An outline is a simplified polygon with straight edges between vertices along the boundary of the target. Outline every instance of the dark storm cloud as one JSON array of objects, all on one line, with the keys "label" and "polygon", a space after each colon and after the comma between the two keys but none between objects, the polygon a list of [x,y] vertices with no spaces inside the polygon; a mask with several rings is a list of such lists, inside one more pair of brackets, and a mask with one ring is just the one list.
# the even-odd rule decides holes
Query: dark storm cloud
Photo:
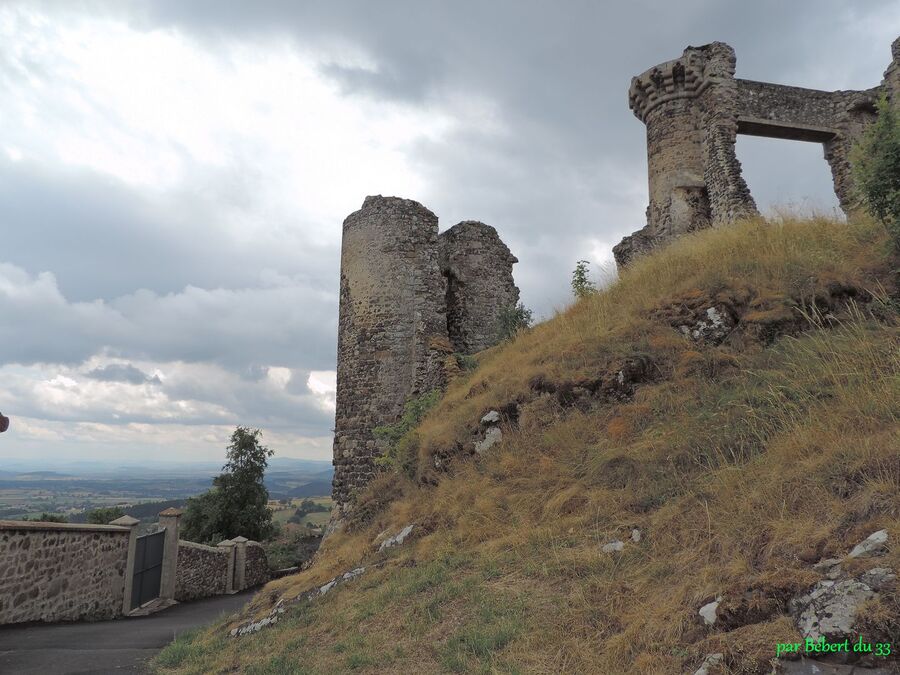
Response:
[{"label": "dark storm cloud", "polygon": [[[225,197],[236,200],[238,193],[251,190],[255,184],[222,172],[215,174],[192,169],[191,196],[186,189],[152,201],[139,189],[86,169],[64,169],[26,161],[12,162],[0,153],[0,227],[3,233],[1,260],[31,272],[53,271],[61,291],[72,301],[107,299],[145,289],[160,293],[178,292],[191,284],[205,288],[245,286],[259,283],[262,270],[277,269],[281,274],[302,275],[310,287],[336,288],[327,275],[337,263],[338,247],[310,244],[295,224],[277,246],[267,242],[239,243],[221,222],[230,209]],[[285,223],[271,222],[273,229]]]},{"label": "dark storm cloud", "polygon": [[229,289],[205,289],[189,286],[177,293],[161,295],[145,289],[107,301],[71,302],[61,293],[52,274],[31,275],[17,267],[0,263],[0,364],[79,363],[102,350],[119,357],[163,361],[210,361],[241,372],[264,359],[269,364],[324,370],[333,365],[336,330],[336,298],[330,293],[318,292],[299,282],[276,286]]},{"label": "dark storm cloud", "polygon": [[[876,85],[890,58],[890,41],[900,27],[884,28],[897,18],[894,2],[732,2],[706,1],[607,3],[575,1],[556,3],[507,1],[484,2],[300,3],[273,1],[249,5],[234,1],[204,0],[190,3],[162,0],[133,15],[137,25],[173,27],[207,41],[291,36],[300,48],[323,49],[344,43],[367,53],[377,66],[373,69],[329,64],[321,69],[349,94],[437,106],[458,106],[488,100],[502,129],[482,129],[477,119],[438,141],[417,144],[411,156],[432,187],[425,195],[403,195],[421,200],[441,217],[442,229],[466,217],[493,223],[521,260],[515,271],[526,301],[544,313],[566,301],[566,282],[574,261],[599,248],[605,250],[643,224],[646,195],[644,127],[627,109],[626,94],[630,78],[657,63],[677,57],[684,47],[722,39],[737,49],[739,77],[834,89]],[[775,144],[764,149],[747,142],[739,148],[753,165],[755,185],[762,197],[784,194],[779,173],[764,167],[790,167],[790,174],[815,176],[815,185],[805,182],[788,199],[830,208],[834,202],[821,157]],[[877,25],[887,37],[873,42],[872,27]]]},{"label": "dark storm cloud", "polygon": [[156,375],[151,376],[131,364],[111,364],[93,369],[85,373],[85,377],[97,380],[109,382],[120,382],[138,385],[147,383],[154,384],[161,384],[160,378]]}]

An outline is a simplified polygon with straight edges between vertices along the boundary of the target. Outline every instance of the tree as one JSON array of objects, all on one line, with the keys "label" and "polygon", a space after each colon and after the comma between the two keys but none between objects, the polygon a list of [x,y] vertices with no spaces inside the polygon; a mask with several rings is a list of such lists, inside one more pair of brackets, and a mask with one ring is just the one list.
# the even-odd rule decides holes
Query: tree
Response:
[{"label": "tree", "polygon": [[125,515],[123,509],[117,506],[112,507],[101,507],[93,509],[87,513],[87,522],[91,524],[108,524],[112,521],[117,519]]},{"label": "tree", "polygon": [[590,295],[596,292],[596,288],[594,284],[588,277],[589,271],[589,262],[585,260],[578,260],[573,274],[571,284],[576,299],[581,299]]},{"label": "tree", "polygon": [[866,131],[861,141],[852,151],[851,158],[854,176],[860,196],[870,212],[888,227],[895,246],[900,250],[900,113],[891,106],[886,97],[882,96],[877,105],[878,115],[876,120]]},{"label": "tree", "polygon": [[238,426],[232,435],[222,473],[213,480],[213,488],[205,493],[188,501],[183,519],[182,530],[184,538],[192,541],[214,544],[222,540],[240,536],[259,541],[269,538],[274,532],[271,512],[268,506],[268,492],[263,481],[268,458],[275,453],[260,443],[261,431]]},{"label": "tree", "polygon": [[532,322],[532,311],[526,307],[522,302],[517,305],[506,307],[501,312],[499,317],[500,331],[499,339],[504,340],[513,339],[519,332],[530,327]]}]

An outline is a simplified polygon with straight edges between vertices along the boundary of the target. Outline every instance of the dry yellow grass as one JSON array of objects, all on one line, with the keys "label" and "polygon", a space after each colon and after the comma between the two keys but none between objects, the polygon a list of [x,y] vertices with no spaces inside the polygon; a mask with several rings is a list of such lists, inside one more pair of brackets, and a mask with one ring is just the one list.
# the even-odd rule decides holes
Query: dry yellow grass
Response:
[{"label": "dry yellow grass", "polygon": [[[243,616],[264,613],[278,597],[291,597],[362,562],[384,561],[384,565],[316,600],[294,606],[276,627],[233,641],[222,624],[170,646],[154,664],[163,672],[332,673],[488,672],[507,673],[690,673],[709,652],[722,651],[730,673],[769,673],[776,643],[793,640],[797,633],[784,611],[784,599],[817,581],[811,562],[842,553],[882,526],[900,537],[900,335],[896,307],[896,277],[883,228],[869,221],[755,221],[693,235],[634,265],[618,282],[506,345],[481,354],[477,370],[457,380],[417,431],[415,475],[389,479],[399,496],[359,529],[330,538],[310,571],[269,584]],[[655,376],[638,386],[633,397],[573,406],[534,393],[535,378],[562,385],[604,375],[637,356],[654,363]],[[721,347],[694,343],[671,328],[670,314],[698,299],[740,306],[748,321]],[[478,461],[457,454],[485,410],[519,403],[519,428],[506,430],[500,448]],[[872,606],[865,623],[866,639],[898,637],[900,597],[895,589]],[[424,535],[380,558],[372,542],[379,532],[417,522]],[[720,593],[729,618],[711,631],[700,625],[696,609]],[[617,555],[601,554],[601,544],[627,535],[637,526],[644,536]],[[900,547],[893,546],[884,558],[859,565],[900,567]],[[448,473],[434,470],[434,455],[451,460]]]}]

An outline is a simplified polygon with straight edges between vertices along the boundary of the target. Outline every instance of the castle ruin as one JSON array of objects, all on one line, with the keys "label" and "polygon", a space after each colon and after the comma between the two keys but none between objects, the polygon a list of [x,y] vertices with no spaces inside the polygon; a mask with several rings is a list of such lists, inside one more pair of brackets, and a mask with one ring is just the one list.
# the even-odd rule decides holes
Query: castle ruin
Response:
[{"label": "castle ruin", "polygon": [[393,197],[367,196],[361,209],[348,216],[343,223],[341,262],[333,494],[338,518],[348,511],[355,492],[366,486],[375,475],[375,459],[386,450],[383,443],[372,430],[399,420],[408,399],[445,387],[447,380],[447,363],[454,353],[473,354],[497,343],[500,338],[500,314],[518,302],[519,292],[512,279],[513,256],[492,227],[476,221],[463,221],[439,235],[436,215],[416,201]]},{"label": "castle ruin", "polygon": [[736,134],[743,134],[821,143],[832,173],[835,192],[844,211],[849,213],[855,206],[849,157],[850,149],[877,115],[875,104],[883,93],[896,104],[900,97],[900,37],[892,45],[892,61],[880,85],[867,90],[829,92],[735,78],[735,50],[721,41],[698,47],[687,47],[680,58],[660,64],[633,78],[628,95],[630,110],[646,125],[650,200],[646,227],[623,239],[613,250],[619,268],[641,253],[690,231],[730,222],[741,217],[759,213],[743,176],[735,151]]}]

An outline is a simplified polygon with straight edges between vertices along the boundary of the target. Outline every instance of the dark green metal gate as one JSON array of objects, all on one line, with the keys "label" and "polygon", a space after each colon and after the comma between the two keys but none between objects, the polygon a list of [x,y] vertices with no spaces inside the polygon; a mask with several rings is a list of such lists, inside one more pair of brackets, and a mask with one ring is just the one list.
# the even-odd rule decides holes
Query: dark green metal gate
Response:
[{"label": "dark green metal gate", "polygon": [[132,590],[131,605],[132,609],[140,606],[149,601],[159,597],[164,547],[165,530],[156,533],[138,537],[136,541],[135,559]]}]

